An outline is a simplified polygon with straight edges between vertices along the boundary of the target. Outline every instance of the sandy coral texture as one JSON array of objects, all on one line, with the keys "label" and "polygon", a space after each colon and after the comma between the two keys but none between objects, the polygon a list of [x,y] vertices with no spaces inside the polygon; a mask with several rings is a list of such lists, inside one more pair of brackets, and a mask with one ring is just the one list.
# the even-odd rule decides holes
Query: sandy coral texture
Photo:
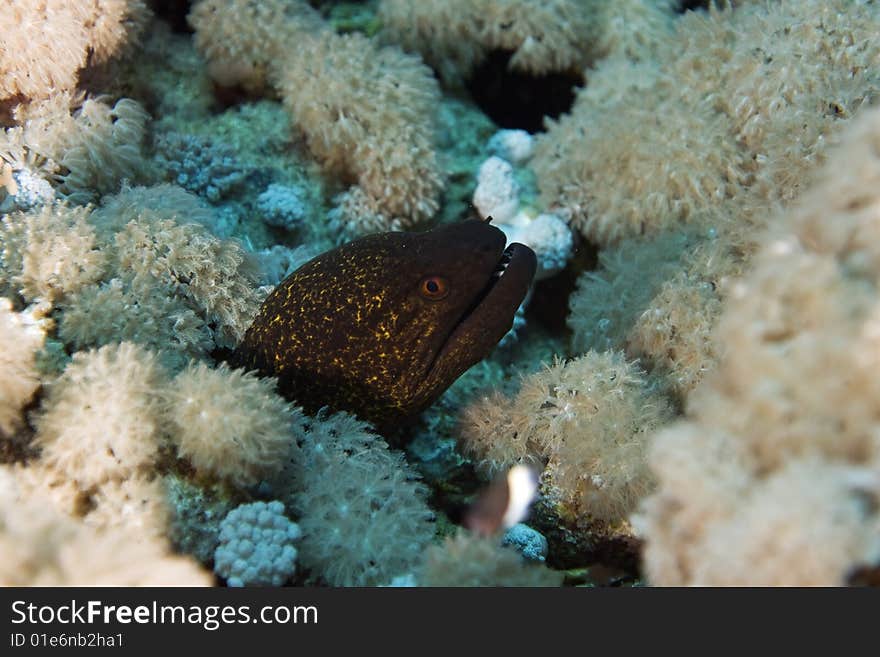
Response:
[{"label": "sandy coral texture", "polygon": [[638,523],[647,542],[644,557],[648,577],[656,584],[689,584],[842,585],[856,568],[875,563],[880,556],[880,517],[877,513],[880,482],[878,471],[876,367],[878,302],[876,290],[880,272],[876,230],[880,220],[880,111],[867,111],[850,129],[811,190],[780,221],[778,227],[767,235],[753,271],[736,287],[718,327],[726,352],[714,377],[691,396],[687,421],[658,434],[650,458],[660,489],[645,502]]}]

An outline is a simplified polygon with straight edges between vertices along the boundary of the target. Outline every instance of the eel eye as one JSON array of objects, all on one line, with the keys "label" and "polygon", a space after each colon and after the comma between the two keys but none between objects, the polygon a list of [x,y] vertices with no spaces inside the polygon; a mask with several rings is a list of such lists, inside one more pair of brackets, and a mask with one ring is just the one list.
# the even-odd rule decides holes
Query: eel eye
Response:
[{"label": "eel eye", "polygon": [[438,276],[428,276],[421,281],[419,289],[422,296],[430,300],[439,300],[446,297],[449,291],[449,285],[445,278]]}]

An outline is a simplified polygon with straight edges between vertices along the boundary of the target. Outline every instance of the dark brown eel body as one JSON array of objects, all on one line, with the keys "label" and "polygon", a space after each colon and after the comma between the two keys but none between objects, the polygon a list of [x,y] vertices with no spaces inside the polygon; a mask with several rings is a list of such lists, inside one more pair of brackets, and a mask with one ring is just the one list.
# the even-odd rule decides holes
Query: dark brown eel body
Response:
[{"label": "dark brown eel body", "polygon": [[506,249],[504,233],[487,223],[471,220],[420,233],[392,232],[367,236],[315,257],[280,283],[267,298],[231,359],[231,365],[259,371],[262,375],[277,377],[280,393],[310,413],[324,407],[349,411],[383,429],[394,428],[427,408],[467,369],[487,356],[509,329],[535,273],[536,257],[529,247],[514,243]]}]

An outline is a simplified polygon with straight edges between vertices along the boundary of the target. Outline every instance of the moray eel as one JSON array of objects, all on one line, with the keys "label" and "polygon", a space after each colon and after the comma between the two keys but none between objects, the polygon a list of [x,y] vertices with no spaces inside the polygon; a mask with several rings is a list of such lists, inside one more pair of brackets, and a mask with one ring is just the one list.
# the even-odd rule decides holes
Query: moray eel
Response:
[{"label": "moray eel", "polygon": [[511,327],[515,312],[524,298],[536,270],[536,255],[526,246],[515,243],[505,248],[505,235],[487,222],[469,220],[420,233],[394,232],[366,236],[318,256],[287,277],[270,293],[231,359],[231,364],[277,378],[281,394],[311,413],[324,406],[352,412],[380,429],[394,429],[429,406],[467,369],[487,356]]}]

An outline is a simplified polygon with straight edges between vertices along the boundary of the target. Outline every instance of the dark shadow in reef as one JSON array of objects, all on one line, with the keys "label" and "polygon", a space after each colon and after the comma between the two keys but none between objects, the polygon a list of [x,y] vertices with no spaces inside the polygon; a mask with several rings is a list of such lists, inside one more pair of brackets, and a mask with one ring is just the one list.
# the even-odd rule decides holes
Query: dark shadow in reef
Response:
[{"label": "dark shadow in reef", "polygon": [[575,246],[573,255],[565,269],[551,277],[535,283],[532,297],[526,309],[526,324],[533,322],[541,326],[554,336],[563,336],[567,343],[571,335],[566,321],[569,313],[569,297],[574,290],[578,279],[583,272],[595,270],[598,266],[598,250],[596,246],[582,238],[580,234],[575,231],[573,235]]},{"label": "dark shadow in reef", "polygon": [[707,9],[712,0],[680,0],[679,4],[677,8],[678,13],[684,13],[688,11],[705,10]]},{"label": "dark shadow in reef", "polygon": [[575,88],[584,84],[583,76],[578,72],[552,73],[544,75],[535,75],[511,70],[508,66],[512,53],[508,51],[493,51],[474,71],[466,83],[466,87],[474,101],[496,124],[503,128],[526,130],[531,133],[542,131],[544,117],[555,118],[569,111],[575,98]]},{"label": "dark shadow in reef", "polygon": [[193,29],[188,24],[186,18],[192,4],[191,0],[148,0],[148,4],[150,8],[158,18],[165,20],[171,27],[172,31],[176,33],[193,33]]}]

